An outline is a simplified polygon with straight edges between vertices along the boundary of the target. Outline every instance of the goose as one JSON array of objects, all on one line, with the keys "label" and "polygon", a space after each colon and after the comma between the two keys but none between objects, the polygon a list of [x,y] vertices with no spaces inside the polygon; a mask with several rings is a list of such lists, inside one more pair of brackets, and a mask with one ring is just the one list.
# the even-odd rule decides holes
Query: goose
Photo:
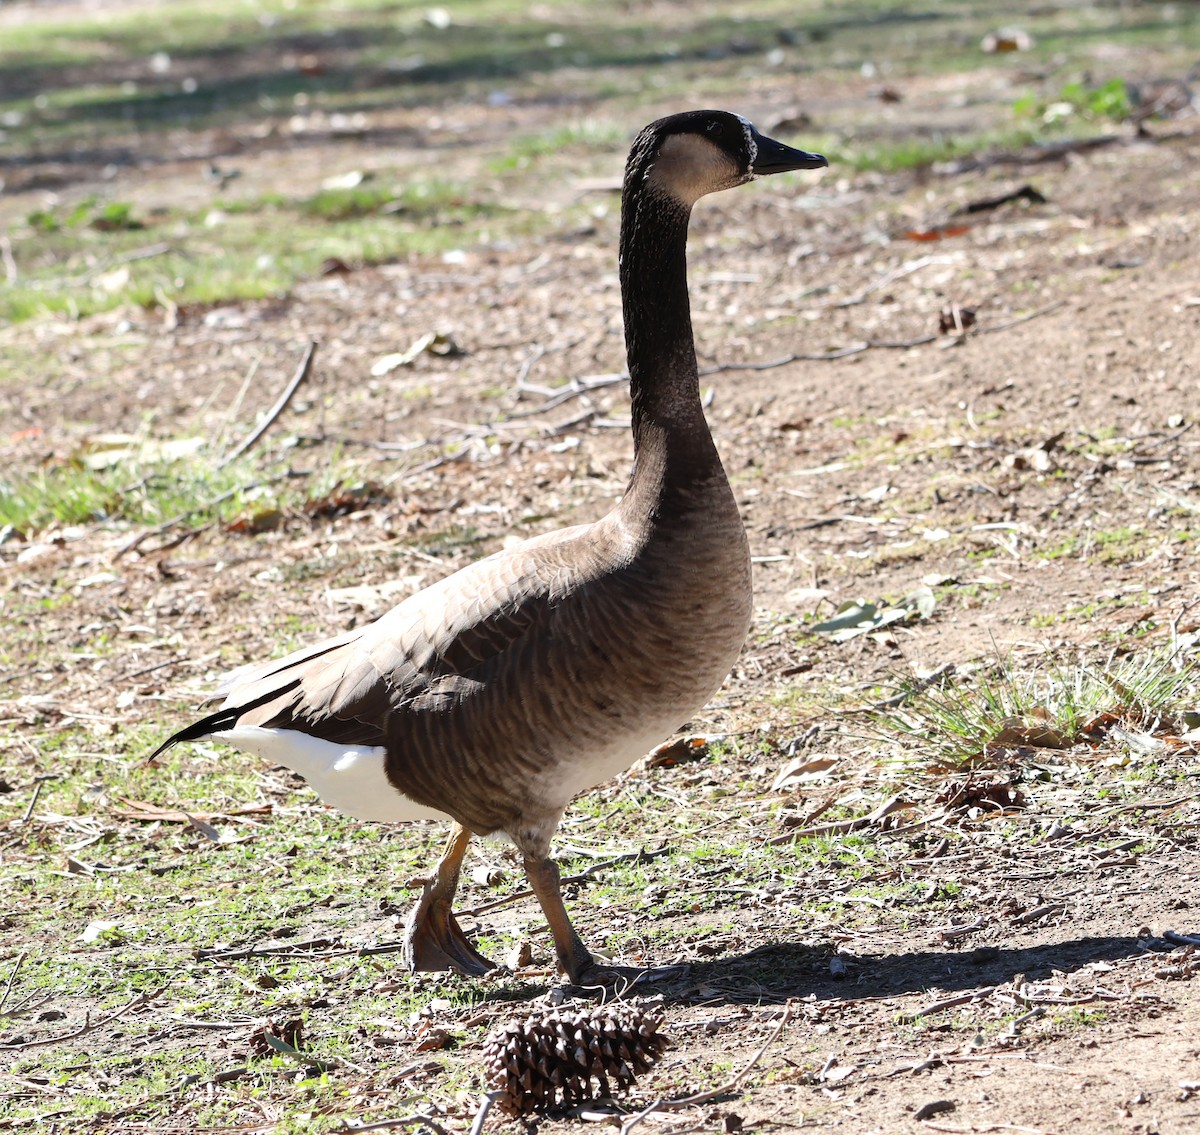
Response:
[{"label": "goose", "polygon": [[481,975],[495,966],[468,941],[451,909],[471,836],[505,835],[522,855],[524,871],[552,934],[558,965],[575,986],[615,972],[598,965],[571,923],[561,895],[559,870],[550,854],[552,837],[571,798],[625,770],[702,708],[731,670],[748,631],[751,613],[750,557],[740,514],[701,407],[686,276],[686,239],[692,206],[702,196],[778,172],[824,167],[827,159],[769,139],[739,114],[699,109],[660,118],[635,136],[623,180],[619,270],[631,396],[633,467],[625,492],[616,507],[596,521],[539,535],[466,566],[405,599],[379,619],[273,661],[242,667],[225,676],[209,700],[221,707],[163,741],[150,761],[180,742],[214,739],[296,771],[332,807],[364,821],[394,822],[437,817],[452,820],[447,846],[406,921],[403,956],[409,970]]}]

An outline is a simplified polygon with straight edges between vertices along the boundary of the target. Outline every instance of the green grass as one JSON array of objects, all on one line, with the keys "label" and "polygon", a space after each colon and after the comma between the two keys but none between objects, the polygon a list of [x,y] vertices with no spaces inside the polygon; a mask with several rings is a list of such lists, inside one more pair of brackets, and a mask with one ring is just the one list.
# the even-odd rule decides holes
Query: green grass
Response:
[{"label": "green grass", "polygon": [[[11,94],[0,106],[2,140],[15,154],[75,153],[84,164],[95,147],[136,150],[170,129],[239,128],[271,121],[286,132],[294,114],[364,122],[344,129],[369,133],[384,107],[424,106],[446,97],[541,96],[564,85],[588,109],[549,131],[495,137],[486,168],[529,189],[546,172],[595,158],[601,169],[619,168],[619,153],[646,98],[694,91],[696,67],[703,67],[708,98],[737,104],[750,74],[766,68],[805,75],[819,65],[835,85],[879,57],[879,36],[887,34],[888,80],[979,66],[978,38],[995,23],[994,13],[975,0],[943,5],[933,20],[897,0],[860,0],[834,8],[818,3],[726,4],[696,20],[669,9],[615,21],[601,5],[550,4],[533,16],[509,0],[479,0],[455,6],[452,29],[437,29],[416,9],[397,9],[381,0],[296,5],[277,0],[248,9],[233,0],[207,6],[186,2],[64,24],[52,9],[6,27],[0,10],[0,60]],[[0,293],[0,320],[19,321],[50,314],[85,315],[119,306],[204,305],[284,296],[334,259],[356,267],[503,239],[537,220],[512,218],[475,188],[438,182],[435,168],[425,181],[392,183],[387,176],[350,189],[317,189],[245,200],[215,191],[213,208],[150,211],[122,199],[40,204],[8,232],[18,273]],[[1081,77],[1094,66],[1089,48],[1098,38],[1147,43],[1169,31],[1173,52],[1200,50],[1200,13],[1065,6],[1021,21],[1036,39],[1031,58],[1050,64],[1044,84],[995,107],[988,125],[947,130],[911,115],[864,129],[861,118],[832,108],[804,144],[827,151],[840,167],[894,173],[1098,131],[1128,111],[1123,76]],[[1028,59],[995,59],[995,66],[1020,68]],[[1049,106],[1071,109],[1047,118]]]},{"label": "green grass", "polygon": [[141,219],[129,202],[90,199],[78,206],[35,210],[10,235],[14,259],[21,266],[18,280],[0,292],[0,319],[15,321],[61,312],[76,317],[131,304],[145,308],[209,304],[286,295],[298,280],[316,278],[328,261],[340,261],[351,267],[389,262],[412,255],[427,255],[491,240],[529,223],[451,183],[418,181],[405,184],[370,183],[347,189],[328,189],[293,199],[279,195],[224,203],[195,214],[161,210]]},{"label": "green grass", "polygon": [[527,169],[545,158],[558,159],[594,153],[619,153],[628,141],[628,133],[623,127],[613,122],[605,122],[593,119],[586,119],[541,133],[522,135],[511,142],[503,155],[490,161],[489,168],[496,173]]},{"label": "green grass", "polygon": [[49,528],[88,524],[157,525],[186,512],[192,527],[214,519],[231,520],[245,512],[258,513],[298,499],[297,492],[262,485],[273,480],[269,474],[255,474],[246,461],[219,468],[215,462],[194,457],[184,460],[140,466],[135,462],[125,462],[118,468],[93,469],[79,460],[24,476],[0,477],[0,526],[9,526],[28,539]]},{"label": "green grass", "polygon": [[929,762],[952,768],[971,762],[989,762],[998,753],[1016,746],[1039,749],[1046,753],[1084,743],[1120,748],[1122,734],[1111,729],[1117,723],[1129,730],[1171,734],[1186,730],[1185,717],[1200,701],[1200,664],[1177,650],[1160,649],[1120,658],[1111,655],[1107,660],[1051,661],[1019,672],[1008,659],[1000,658],[965,675],[950,674],[929,685],[906,679],[898,687],[905,700],[899,707],[875,712],[871,717],[871,735],[900,741],[899,759]]}]

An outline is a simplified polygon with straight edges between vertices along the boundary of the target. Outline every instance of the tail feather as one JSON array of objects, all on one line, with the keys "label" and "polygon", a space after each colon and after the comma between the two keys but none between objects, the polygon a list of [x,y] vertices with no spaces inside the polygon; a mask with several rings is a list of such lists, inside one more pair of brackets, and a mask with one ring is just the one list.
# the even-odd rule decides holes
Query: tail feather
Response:
[{"label": "tail feather", "polygon": [[271,689],[243,704],[223,707],[173,734],[161,744],[146,758],[145,765],[151,765],[161,755],[176,744],[200,739],[233,727],[243,715],[299,686],[301,678],[297,677],[289,682]]}]

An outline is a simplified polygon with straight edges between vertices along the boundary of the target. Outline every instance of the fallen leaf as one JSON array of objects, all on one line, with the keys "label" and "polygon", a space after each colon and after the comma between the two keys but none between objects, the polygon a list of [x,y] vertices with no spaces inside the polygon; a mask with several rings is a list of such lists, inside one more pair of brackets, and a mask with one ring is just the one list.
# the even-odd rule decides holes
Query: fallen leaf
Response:
[{"label": "fallen leaf", "polygon": [[911,230],[904,233],[905,239],[920,242],[931,242],[946,238],[962,235],[970,231],[970,225],[946,225],[927,230]]},{"label": "fallen leaf", "polygon": [[795,784],[806,782],[818,778],[830,768],[837,764],[837,759],[832,757],[795,757],[781,768],[772,785],[772,791],[780,791]]},{"label": "fallen leaf", "polygon": [[383,356],[372,365],[370,372],[373,377],[381,377],[400,367],[411,365],[421,354],[426,352],[442,357],[448,357],[464,354],[460,346],[449,336],[436,332],[427,332],[420,336],[404,351]]},{"label": "fallen leaf", "polygon": [[1023,718],[1011,717],[1001,721],[1000,728],[988,743],[993,746],[1026,746],[1059,750],[1068,748],[1074,743],[1075,737],[1047,724],[1031,723]]},{"label": "fallen leaf", "polygon": [[265,508],[239,517],[225,525],[225,530],[230,533],[249,534],[256,534],[277,529],[283,521],[283,512],[277,508]]},{"label": "fallen leaf", "polygon": [[283,1022],[268,1022],[251,1035],[248,1042],[252,1051],[261,1056],[268,1056],[275,1052],[287,1055],[298,1055],[303,1033],[303,1023],[298,1019],[290,1019]]},{"label": "fallen leaf", "polygon": [[416,1052],[424,1052],[448,1049],[454,1046],[454,1039],[446,1030],[436,1027],[432,1027],[416,1043],[415,1048]]},{"label": "fallen leaf", "polygon": [[424,585],[425,579],[424,575],[412,575],[374,585],[364,584],[341,588],[328,588],[325,593],[327,599],[334,608],[347,607],[370,611],[392,603],[417,591]]},{"label": "fallen leaf", "polygon": [[76,940],[85,943],[93,943],[118,928],[117,922],[94,920],[89,922],[82,933],[78,935]]},{"label": "fallen leaf", "polygon": [[531,964],[533,955],[531,943],[527,940],[522,940],[515,945],[507,955],[505,963],[508,969],[516,971]]},{"label": "fallen leaf", "polygon": [[1002,54],[1029,50],[1033,45],[1033,39],[1027,32],[1018,28],[1003,28],[986,34],[981,41],[981,50],[990,54]]},{"label": "fallen leaf", "polygon": [[671,768],[683,763],[701,759],[708,755],[708,738],[694,736],[674,740],[663,744],[654,749],[645,762],[645,768]]},{"label": "fallen leaf", "polygon": [[366,481],[355,484],[339,486],[323,496],[310,498],[305,501],[303,508],[306,514],[314,518],[331,519],[362,510],[372,505],[387,503],[390,499],[389,493],[378,482]]},{"label": "fallen leaf", "polygon": [[859,1069],[859,1065],[838,1065],[825,1072],[822,1078],[824,1082],[839,1082],[849,1077]]},{"label": "fallen leaf", "polygon": [[814,612],[824,599],[830,596],[830,592],[825,589],[810,587],[801,587],[790,590],[785,597],[785,603],[789,608]]},{"label": "fallen leaf", "polygon": [[852,600],[842,604],[833,617],[813,626],[812,630],[817,633],[827,634],[832,642],[843,642],[862,634],[878,631],[887,626],[915,618],[929,619],[936,606],[936,600],[931,589],[923,584],[893,605],[868,603],[865,599]]},{"label": "fallen leaf", "polygon": [[321,183],[322,190],[346,190],[355,188],[374,177],[372,172],[360,170],[354,170],[344,173],[327,177]]}]

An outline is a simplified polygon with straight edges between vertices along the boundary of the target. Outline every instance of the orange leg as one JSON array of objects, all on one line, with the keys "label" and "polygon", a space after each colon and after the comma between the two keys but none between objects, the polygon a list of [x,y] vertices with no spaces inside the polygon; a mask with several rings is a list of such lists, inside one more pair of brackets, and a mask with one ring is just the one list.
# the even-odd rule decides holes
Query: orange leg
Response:
[{"label": "orange leg", "polygon": [[540,904],[553,935],[558,963],[573,984],[582,984],[594,967],[594,960],[570,922],[561,896],[560,873],[556,863],[548,857],[538,858],[527,854],[524,858],[524,868],[530,885]]},{"label": "orange leg", "polygon": [[404,958],[410,971],[453,971],[469,976],[479,976],[496,967],[493,963],[476,951],[466,938],[453,915],[451,908],[458,884],[462,862],[472,834],[456,821],[452,827],[446,849],[435,870],[433,879],[425,884],[422,895],[412,910],[406,923]]}]

